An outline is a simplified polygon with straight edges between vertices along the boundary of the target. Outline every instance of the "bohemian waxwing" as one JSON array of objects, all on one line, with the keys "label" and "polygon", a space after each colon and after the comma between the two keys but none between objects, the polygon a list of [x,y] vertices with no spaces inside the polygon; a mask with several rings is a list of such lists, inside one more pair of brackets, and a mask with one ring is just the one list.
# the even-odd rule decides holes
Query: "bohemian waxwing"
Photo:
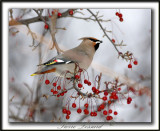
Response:
[{"label": "bohemian waxwing", "polygon": [[99,44],[103,42],[95,38],[91,37],[84,37],[79,39],[84,41],[78,46],[69,50],[65,51],[63,54],[55,56],[55,57],[44,63],[37,66],[43,66],[40,70],[31,75],[31,76],[54,72],[60,74],[64,71],[68,71],[72,74],[74,73],[75,65],[75,63],[77,63],[81,69],[85,69],[86,71],[90,65],[93,59],[93,57],[96,51],[99,47]]}]

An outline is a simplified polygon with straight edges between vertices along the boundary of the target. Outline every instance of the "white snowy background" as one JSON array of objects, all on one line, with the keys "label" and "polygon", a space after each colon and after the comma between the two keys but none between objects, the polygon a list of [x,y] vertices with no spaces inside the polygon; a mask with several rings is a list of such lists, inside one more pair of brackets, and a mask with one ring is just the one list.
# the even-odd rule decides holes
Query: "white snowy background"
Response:
[{"label": "white snowy background", "polygon": [[[115,16],[116,9],[90,9],[95,13],[99,10],[99,15],[103,15],[103,19],[107,20],[111,18],[111,22],[102,22],[103,27],[113,32],[113,37],[111,33],[107,33],[111,38],[114,37],[117,43],[118,40],[119,44],[123,39],[123,44],[126,44],[128,46],[118,47],[121,52],[131,51],[136,59],[138,60],[138,65],[133,67],[133,69],[128,69],[128,62],[117,58],[117,53],[115,49],[108,39],[102,35],[104,35],[97,22],[91,21],[92,20],[87,21],[79,19],[68,17],[61,18],[57,20],[57,27],[60,28],[66,27],[66,30],[57,30],[56,37],[59,47],[64,50],[70,49],[75,47],[79,45],[81,41],[77,39],[84,37],[94,37],[103,41],[96,53],[93,61],[107,67],[110,70],[123,75],[127,75],[131,79],[138,82],[139,78],[139,75],[148,76],[150,79],[142,82],[141,84],[150,88],[151,88],[151,9],[121,9],[120,11],[123,15],[124,22],[120,22],[117,16]],[[32,47],[29,46],[32,44],[32,39],[30,35],[27,35],[27,28],[23,25],[14,27],[24,30],[18,33],[14,36],[9,34],[9,79],[9,100],[14,96],[13,103],[20,102],[26,96],[28,101],[30,98],[29,92],[24,85],[26,82],[30,88],[34,89],[36,86],[36,77],[29,76],[37,70],[37,66],[39,61],[38,52],[38,48],[32,52]],[[112,108],[117,110],[118,114],[114,119],[114,121],[119,122],[151,122],[151,106],[147,105],[150,101],[149,97],[145,95],[135,97],[130,105],[127,105],[125,101],[114,104],[116,105]],[[72,110],[71,118],[67,121],[61,112],[62,105],[65,105],[66,101],[70,94],[72,94],[73,90],[66,94],[63,100],[56,100],[55,96],[45,100],[43,97],[40,101],[41,105],[49,107],[51,108],[41,115],[37,113],[35,118],[35,122],[49,122],[52,118],[52,112],[56,113],[56,118],[61,117],[62,122],[78,122],[82,115],[77,114],[75,110]],[[46,44],[42,44],[42,63],[57,55],[55,50],[48,50],[46,54],[43,53],[46,48]],[[37,34],[42,34],[44,27],[44,23],[40,22],[37,22],[30,25],[31,30]],[[20,106],[22,105],[15,106],[15,104],[11,104],[10,107],[16,116],[17,115],[19,107],[23,107],[22,108],[19,115],[22,119],[27,110],[27,106]],[[106,121],[105,117],[101,117],[101,114],[96,117],[88,117],[83,120],[83,122],[91,121],[92,122],[102,122]],[[89,17],[90,13],[85,9],[80,10],[84,15],[76,12],[75,16],[84,17]],[[23,19],[31,18],[36,16],[36,14],[33,10],[22,18]],[[102,81],[111,81],[114,79],[108,75],[104,74],[102,77]],[[17,17],[21,13],[20,9],[13,9],[13,18]],[[50,93],[50,87],[46,87],[43,83],[42,88],[42,93]],[[92,64],[88,70],[90,75],[92,75]],[[48,41],[51,41],[51,38],[49,34],[46,35]],[[95,70],[95,75],[101,73]],[[61,9],[58,11],[62,12],[67,9]],[[134,107],[135,103],[139,107],[137,108]],[[54,75],[48,75],[49,79]],[[14,76],[14,82],[11,82],[11,80]],[[17,91],[13,91],[13,87],[17,89]],[[13,119],[9,119],[10,122],[14,121]],[[47,15],[47,11],[42,14]],[[140,111],[140,108],[143,108],[143,111]],[[83,102],[81,104],[83,107]]]}]

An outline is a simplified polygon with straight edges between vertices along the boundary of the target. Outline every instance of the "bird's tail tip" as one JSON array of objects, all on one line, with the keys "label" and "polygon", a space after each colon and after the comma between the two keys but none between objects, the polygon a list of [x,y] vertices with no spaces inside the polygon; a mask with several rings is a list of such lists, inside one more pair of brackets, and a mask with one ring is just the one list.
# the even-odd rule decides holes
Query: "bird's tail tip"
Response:
[{"label": "bird's tail tip", "polygon": [[30,75],[33,76],[38,75],[34,73],[32,74]]}]

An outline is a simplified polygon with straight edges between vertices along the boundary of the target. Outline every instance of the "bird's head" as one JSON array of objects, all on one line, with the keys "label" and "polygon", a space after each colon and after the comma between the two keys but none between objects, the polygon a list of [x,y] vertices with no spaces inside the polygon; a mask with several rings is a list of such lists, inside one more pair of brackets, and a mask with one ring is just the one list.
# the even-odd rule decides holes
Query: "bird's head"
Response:
[{"label": "bird's head", "polygon": [[83,40],[82,44],[83,43],[87,45],[85,46],[89,45],[94,47],[95,51],[99,48],[100,43],[102,43],[102,41],[92,37],[82,37],[84,38],[80,38],[79,40]]}]

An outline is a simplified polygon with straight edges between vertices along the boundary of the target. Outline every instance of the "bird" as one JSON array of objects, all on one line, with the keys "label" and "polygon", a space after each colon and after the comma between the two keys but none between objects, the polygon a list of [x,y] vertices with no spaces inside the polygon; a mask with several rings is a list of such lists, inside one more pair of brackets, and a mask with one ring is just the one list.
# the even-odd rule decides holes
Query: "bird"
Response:
[{"label": "bird", "polygon": [[41,66],[41,69],[32,74],[31,76],[39,75],[48,73],[52,73],[53,72],[60,75],[63,71],[67,71],[71,73],[69,74],[73,74],[75,69],[75,63],[77,63],[80,68],[83,69],[87,70],[92,62],[95,52],[98,50],[99,46],[102,42],[102,41],[97,39],[93,37],[83,37],[78,40],[82,40],[82,41],[79,46],[76,47],[69,50],[62,52],[64,53],[56,56],[44,63],[37,66]]}]

